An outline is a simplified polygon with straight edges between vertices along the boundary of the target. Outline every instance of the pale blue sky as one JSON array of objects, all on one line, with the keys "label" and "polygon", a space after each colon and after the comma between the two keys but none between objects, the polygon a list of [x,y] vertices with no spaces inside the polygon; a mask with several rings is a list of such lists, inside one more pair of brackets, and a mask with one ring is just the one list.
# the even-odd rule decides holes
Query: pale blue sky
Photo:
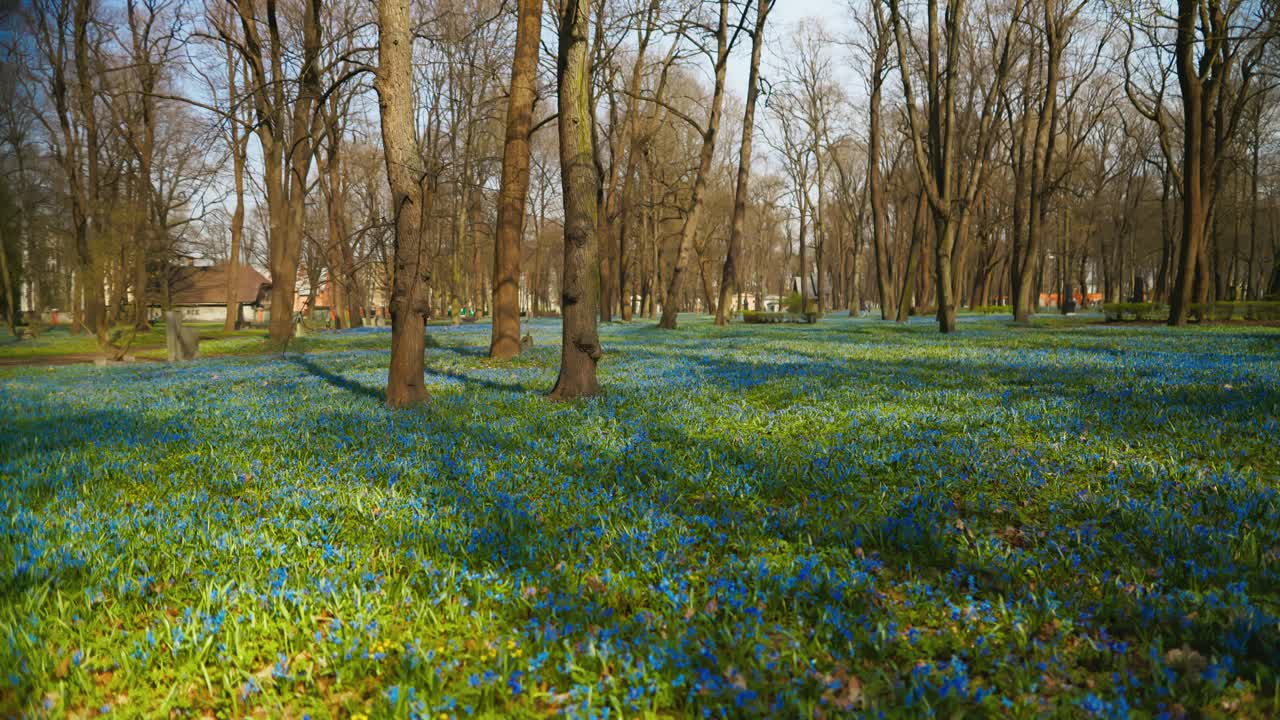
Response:
[{"label": "pale blue sky", "polygon": [[[776,0],[776,4],[770,15],[767,36],[771,41],[778,41],[790,33],[796,24],[808,18],[816,18],[830,34],[838,38],[846,34],[849,26],[846,0]],[[750,41],[740,43],[731,59],[728,69],[728,88],[739,97],[745,97],[750,55]],[[843,48],[832,48],[834,67],[845,68],[848,64]],[[777,55],[767,49],[763,60],[766,66],[779,62]]]}]

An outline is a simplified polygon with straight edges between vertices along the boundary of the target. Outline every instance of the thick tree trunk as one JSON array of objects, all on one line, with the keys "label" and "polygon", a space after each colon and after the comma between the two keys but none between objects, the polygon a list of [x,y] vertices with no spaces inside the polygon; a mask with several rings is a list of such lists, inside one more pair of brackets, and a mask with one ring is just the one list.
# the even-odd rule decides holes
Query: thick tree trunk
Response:
[{"label": "thick tree trunk", "polygon": [[1203,95],[1195,53],[1197,43],[1196,26],[1200,4],[1195,0],[1179,0],[1175,49],[1176,69],[1182,93],[1183,115],[1183,209],[1182,236],[1174,286],[1170,301],[1169,325],[1178,326],[1186,323],[1191,303],[1197,263],[1201,256],[1205,221],[1202,199],[1201,174],[1208,169],[1201,167],[1202,144],[1205,140],[1203,130]]},{"label": "thick tree trunk", "polygon": [[588,61],[589,0],[565,0],[561,8],[558,67],[559,132],[564,213],[564,262],[562,276],[562,350],[559,377],[549,396],[554,400],[569,400],[598,394],[597,364],[603,353],[598,337],[598,300],[596,251],[598,173],[593,159],[590,85],[591,73]]},{"label": "thick tree trunk", "polygon": [[271,313],[269,325],[269,338],[272,345],[278,349],[283,348],[293,333],[293,307],[295,298],[300,241],[295,251],[291,213],[286,194],[282,186],[284,174],[276,162],[267,162],[264,171],[268,209],[271,225],[268,243],[268,268],[271,278]]},{"label": "thick tree trunk", "polygon": [[421,234],[422,189],[414,170],[419,164],[414,137],[414,99],[409,0],[379,0],[379,65],[376,82],[378,92],[386,169],[391,190],[394,219],[394,276],[391,303],[392,325],[392,345],[386,397],[387,404],[394,408],[410,407],[427,399],[424,377],[425,322],[426,316],[424,251]]},{"label": "thick tree trunk", "polygon": [[[306,198],[313,154],[313,142],[322,114],[313,112],[321,94],[319,71],[321,8],[322,0],[306,0],[301,7],[302,47],[296,63],[289,63],[297,68],[297,95],[291,99],[286,96],[286,83],[281,82],[287,57],[295,51],[280,34],[276,3],[267,3],[265,24],[253,3],[240,3],[236,6],[245,40],[242,49],[256,85],[253,98],[264,169],[263,174],[270,224],[268,268],[272,279],[270,341],[275,347],[284,348],[293,332],[292,314],[301,252]],[[269,35],[264,43],[260,30],[264,25]]]},{"label": "thick tree trunk", "polygon": [[541,32],[542,0],[519,0],[515,58],[513,63],[494,250],[492,339],[489,354],[493,359],[508,359],[520,353],[519,286],[521,246],[530,173],[530,141],[533,108],[536,97],[538,54]]}]

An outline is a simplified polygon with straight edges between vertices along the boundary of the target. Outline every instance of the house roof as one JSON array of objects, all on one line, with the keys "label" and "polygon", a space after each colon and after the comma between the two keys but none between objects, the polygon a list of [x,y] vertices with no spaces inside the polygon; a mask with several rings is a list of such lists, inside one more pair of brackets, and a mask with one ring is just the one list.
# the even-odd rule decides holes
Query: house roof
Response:
[{"label": "house roof", "polygon": [[[224,264],[203,267],[189,266],[175,268],[170,277],[171,299],[173,305],[224,305],[227,301],[227,283],[228,267]],[[239,264],[236,269],[235,288],[235,301],[240,304],[258,304],[264,287],[270,283],[254,268]]]}]

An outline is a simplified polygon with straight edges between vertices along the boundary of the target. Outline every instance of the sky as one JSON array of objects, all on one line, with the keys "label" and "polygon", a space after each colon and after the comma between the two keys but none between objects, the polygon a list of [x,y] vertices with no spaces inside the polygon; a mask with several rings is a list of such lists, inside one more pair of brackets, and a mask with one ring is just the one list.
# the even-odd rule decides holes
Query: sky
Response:
[{"label": "sky", "polygon": [[[775,40],[790,33],[796,24],[809,18],[818,19],[827,31],[836,36],[844,35],[849,27],[847,6],[845,0],[777,0],[768,20],[767,38]],[[727,70],[727,88],[740,98],[745,97],[750,59],[750,42],[746,41],[736,48]],[[840,50],[835,50],[835,67],[847,66],[847,61],[843,58]],[[764,65],[779,62],[778,56],[765,52]]]}]

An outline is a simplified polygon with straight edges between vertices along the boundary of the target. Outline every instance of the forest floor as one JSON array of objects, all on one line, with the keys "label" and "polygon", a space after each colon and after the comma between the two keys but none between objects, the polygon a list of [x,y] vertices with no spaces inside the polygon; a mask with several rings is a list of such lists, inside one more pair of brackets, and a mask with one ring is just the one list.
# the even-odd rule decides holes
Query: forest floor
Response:
[{"label": "forest floor", "polygon": [[544,400],[558,370],[558,324],[534,321],[535,349],[508,364],[487,361],[488,325],[432,328],[427,364],[430,405],[397,414],[382,407],[390,332],[381,328],[309,336],[288,355],[211,358],[190,363],[0,369],[0,716],[315,717],[759,716],[1046,716],[1276,717],[1280,695],[1280,329],[1108,327],[1058,320],[1023,329],[999,320],[972,320],[948,338],[924,321],[905,326],[832,318],[815,325],[724,327],[689,319],[674,333],[644,323],[603,325],[602,398],[569,405]]}]

